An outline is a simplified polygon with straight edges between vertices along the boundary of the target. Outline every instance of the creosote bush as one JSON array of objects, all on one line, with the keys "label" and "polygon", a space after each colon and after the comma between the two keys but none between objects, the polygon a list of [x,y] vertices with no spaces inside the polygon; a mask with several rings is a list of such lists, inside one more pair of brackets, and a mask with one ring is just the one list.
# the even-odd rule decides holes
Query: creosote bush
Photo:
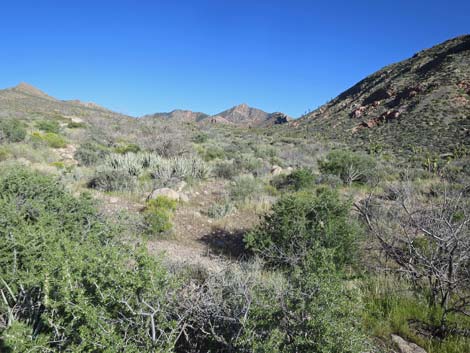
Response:
[{"label": "creosote bush", "polygon": [[55,148],[62,148],[66,147],[67,143],[67,140],[63,137],[55,133],[49,132],[42,134],[38,132],[34,132],[32,135],[32,139],[34,143],[35,142],[43,143],[50,147]]},{"label": "creosote bush", "polygon": [[278,189],[291,189],[295,191],[300,191],[298,190],[309,188],[314,186],[315,177],[313,173],[310,169],[306,168],[300,168],[295,170],[290,174],[282,174],[277,176],[272,180],[271,184]]},{"label": "creosote bush", "polygon": [[176,201],[164,196],[159,196],[156,198],[148,201],[146,208],[143,213],[144,215],[144,219],[147,225],[149,234],[153,235],[162,233],[167,232],[172,229],[172,219],[173,213],[176,209],[177,201]]},{"label": "creosote bush", "polygon": [[36,128],[44,132],[59,134],[60,132],[60,124],[55,120],[41,120],[36,123]]},{"label": "creosote bush", "polygon": [[306,191],[293,194],[288,194],[280,198],[273,207],[271,212],[266,215],[260,226],[246,235],[245,239],[246,247],[264,259],[269,265],[276,267],[309,266],[313,263],[318,263],[324,249],[331,251],[334,262],[339,268],[343,266],[354,262],[358,238],[361,236],[361,227],[350,217],[350,204],[342,200],[336,192],[329,189],[321,188],[314,191]]},{"label": "creosote bush", "polygon": [[20,121],[13,119],[0,119],[0,142],[20,142],[24,140],[26,136],[26,129],[24,124]]},{"label": "creosote bush", "polygon": [[327,154],[326,158],[318,162],[320,171],[324,174],[330,174],[339,176],[345,184],[351,185],[354,182],[364,183],[374,175],[376,164],[374,160],[369,156],[345,150],[334,150]]},{"label": "creosote bush", "polygon": [[100,217],[89,197],[85,195],[75,198],[53,179],[21,168],[16,168],[0,175],[0,301],[0,346],[2,351],[16,353],[36,351],[49,352],[172,352],[179,331],[170,311],[170,300],[174,286],[163,267],[143,250],[133,250],[113,237],[120,232]]},{"label": "creosote bush", "polygon": [[91,142],[85,142],[78,147],[74,155],[74,157],[81,165],[86,166],[91,166],[96,164],[99,162],[104,160],[109,153],[108,149],[104,146]]}]

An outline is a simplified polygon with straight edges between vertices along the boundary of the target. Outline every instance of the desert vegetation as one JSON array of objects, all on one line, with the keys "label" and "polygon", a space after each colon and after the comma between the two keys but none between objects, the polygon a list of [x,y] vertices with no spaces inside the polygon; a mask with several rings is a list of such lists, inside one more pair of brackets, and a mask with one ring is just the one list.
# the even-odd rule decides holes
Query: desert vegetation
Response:
[{"label": "desert vegetation", "polygon": [[[277,125],[221,123],[204,114],[178,111],[135,119],[98,107],[34,96],[34,90],[17,100],[18,89],[0,91],[0,138],[0,352],[228,352],[388,353],[415,349],[431,353],[470,353],[470,151],[462,129],[452,119],[439,126],[438,115],[450,116],[446,100],[463,93],[450,88],[443,93],[432,85],[437,76],[416,73],[429,87],[389,90],[371,85],[376,76],[371,76],[320,109],[295,122]],[[412,119],[401,119],[384,109],[404,102]],[[249,107],[241,105],[224,113],[235,120]],[[377,114],[381,119],[358,121],[364,116]],[[394,71],[408,67],[406,62],[388,68]],[[170,119],[189,115],[198,119]],[[443,64],[453,66],[453,56]],[[418,97],[428,95],[422,106]],[[328,125],[332,116],[336,127]]]}]

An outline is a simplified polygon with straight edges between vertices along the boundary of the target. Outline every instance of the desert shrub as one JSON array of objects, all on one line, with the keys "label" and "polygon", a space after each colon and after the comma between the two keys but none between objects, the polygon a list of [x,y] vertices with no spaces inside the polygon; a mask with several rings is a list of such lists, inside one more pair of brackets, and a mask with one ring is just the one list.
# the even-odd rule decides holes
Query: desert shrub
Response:
[{"label": "desert shrub", "polygon": [[320,171],[325,174],[331,174],[339,176],[343,181],[345,183],[350,185],[354,182],[365,182],[374,175],[376,163],[371,157],[364,155],[344,150],[334,150],[329,153],[326,158],[318,162]]},{"label": "desert shrub", "polygon": [[313,173],[310,169],[306,168],[295,169],[291,174],[282,174],[277,176],[272,179],[271,184],[278,189],[289,189],[297,191],[307,188],[312,187],[314,184],[315,177]]},{"label": "desert shrub", "polygon": [[346,290],[335,276],[322,276],[310,274],[297,274],[288,280],[282,273],[264,271],[258,262],[250,262],[237,267],[230,267],[209,275],[198,276],[199,280],[195,281],[193,273],[186,289],[180,291],[177,301],[181,311],[186,313],[187,324],[185,333],[177,343],[176,352],[319,352],[334,352],[357,353],[366,351],[366,341],[357,322],[358,312],[361,307],[356,293],[350,290]]},{"label": "desert shrub", "polygon": [[17,120],[13,119],[2,119],[0,122],[0,142],[6,141],[7,142],[20,142],[24,140],[26,136],[26,130],[25,125],[21,122]]},{"label": "desert shrub", "polygon": [[181,180],[189,178],[194,179],[205,179],[209,175],[210,169],[206,163],[198,157],[191,156],[189,157],[177,157],[166,159],[159,159],[153,163],[149,168],[153,178],[163,181],[167,181],[172,179]]},{"label": "desert shrub", "polygon": [[125,171],[131,176],[140,176],[144,170],[142,158],[139,154],[132,153],[128,153],[123,155],[119,154],[111,154],[106,157],[104,164],[110,168],[117,170]]},{"label": "desert shrub", "polygon": [[55,133],[47,132],[43,134],[42,134],[38,132],[34,132],[32,135],[32,139],[34,143],[35,142],[43,143],[52,148],[62,148],[66,147],[67,143],[67,140],[63,137]]},{"label": "desert shrub", "polygon": [[213,174],[217,177],[227,179],[232,179],[236,176],[240,174],[240,170],[237,167],[232,161],[220,161],[215,164],[215,165],[213,169]]},{"label": "desert shrub", "polygon": [[334,275],[322,275],[301,272],[290,276],[290,281],[281,289],[272,288],[259,286],[255,288],[249,316],[240,341],[248,352],[282,352],[291,353],[304,352],[315,353],[332,352],[355,353],[365,352],[368,346],[365,336],[362,332],[358,318],[360,314],[361,305],[358,299],[358,293],[350,290],[346,290],[339,279]]},{"label": "desert shrub", "polygon": [[67,127],[71,129],[84,128],[86,127],[86,124],[82,122],[76,122],[72,121],[67,124]]},{"label": "desert shrub", "polygon": [[172,226],[172,217],[173,213],[176,209],[177,201],[176,201],[164,196],[159,196],[156,198],[148,201],[146,208],[143,213],[144,215],[144,219],[147,225],[148,232],[153,235],[163,233],[171,230]]},{"label": "desert shrub", "polygon": [[234,211],[235,207],[234,207],[233,203],[228,200],[219,203],[215,203],[210,206],[207,211],[207,215],[211,218],[218,219],[222,218],[230,214]]},{"label": "desert shrub", "polygon": [[136,183],[136,179],[134,175],[129,174],[128,170],[111,168],[106,166],[97,168],[92,178],[88,183],[88,187],[103,191],[114,191],[131,190],[135,187]]},{"label": "desert shrub", "polygon": [[206,161],[210,161],[216,159],[224,159],[225,157],[225,153],[223,149],[217,146],[211,145],[206,145],[204,149],[202,150],[201,155],[202,153],[202,158]]},{"label": "desert shrub", "polygon": [[127,144],[125,145],[121,145],[115,148],[115,152],[121,154],[133,153],[137,153],[140,152],[140,148],[138,145],[134,144]]},{"label": "desert shrub", "polygon": [[201,144],[207,141],[208,139],[208,135],[204,133],[197,133],[192,139],[193,142],[199,144]]},{"label": "desert shrub", "polygon": [[73,157],[82,165],[87,166],[91,166],[96,164],[100,161],[104,160],[104,159],[109,153],[106,147],[92,142],[85,142],[78,147]]},{"label": "desert shrub", "polygon": [[55,120],[42,120],[40,121],[39,121],[35,124],[36,128],[44,132],[59,134],[60,132],[60,124]]},{"label": "desert shrub", "polygon": [[322,255],[324,249],[331,251],[334,262],[338,268],[354,262],[357,242],[361,232],[359,225],[350,217],[350,204],[342,200],[336,191],[321,188],[315,191],[306,191],[293,194],[288,194],[281,198],[272,208],[272,212],[267,214],[260,226],[246,235],[245,240],[247,248],[265,259],[269,265],[276,267],[310,266],[310,262],[318,262]]},{"label": "desert shrub", "polygon": [[[119,234],[119,230],[102,219],[89,196],[73,197],[56,180],[21,168],[14,168],[2,173],[0,180],[0,291],[2,298],[0,305],[0,346],[2,351],[16,353],[31,351],[50,352],[54,351],[83,352],[145,352],[149,351],[164,352],[172,351],[177,335],[168,300],[172,295],[174,285],[164,269],[154,258],[147,255],[143,249],[134,250],[117,240],[112,234]],[[151,318],[141,313],[156,312]]]},{"label": "desert shrub", "polygon": [[263,187],[260,181],[251,175],[244,175],[235,178],[230,188],[230,198],[235,201],[242,203],[251,198],[255,198],[258,195],[263,191]]},{"label": "desert shrub", "polygon": [[0,147],[0,162],[3,161],[7,160],[10,156],[11,153],[10,152],[7,148],[3,147]]},{"label": "desert shrub", "polygon": [[317,184],[321,184],[326,185],[333,188],[336,188],[342,185],[343,185],[343,181],[339,176],[331,174],[321,174],[316,178],[315,183]]},{"label": "desert shrub", "polygon": [[256,158],[250,154],[240,154],[235,157],[233,162],[235,166],[240,172],[249,173],[256,175],[261,175],[263,170],[264,164],[262,159]]}]

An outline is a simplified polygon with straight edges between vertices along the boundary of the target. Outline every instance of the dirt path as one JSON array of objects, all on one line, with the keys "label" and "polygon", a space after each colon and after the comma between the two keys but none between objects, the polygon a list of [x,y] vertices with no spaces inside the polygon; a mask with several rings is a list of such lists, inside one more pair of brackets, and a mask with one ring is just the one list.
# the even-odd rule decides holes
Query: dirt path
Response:
[{"label": "dirt path", "polygon": [[[258,216],[249,210],[239,209],[220,219],[212,219],[207,214],[208,209],[215,203],[220,202],[227,196],[228,181],[220,180],[210,180],[193,187],[188,187],[183,191],[188,197],[188,202],[180,203],[173,217],[173,233],[165,239],[156,239],[148,240],[147,247],[150,253],[157,255],[165,253],[168,261],[182,264],[199,265],[210,270],[219,270],[225,263],[234,261],[243,255],[243,234],[258,222]],[[113,214],[123,211],[132,212],[139,212],[146,206],[141,202],[134,202],[123,196],[103,194],[97,191],[94,197],[102,201],[102,210],[107,214]]]}]

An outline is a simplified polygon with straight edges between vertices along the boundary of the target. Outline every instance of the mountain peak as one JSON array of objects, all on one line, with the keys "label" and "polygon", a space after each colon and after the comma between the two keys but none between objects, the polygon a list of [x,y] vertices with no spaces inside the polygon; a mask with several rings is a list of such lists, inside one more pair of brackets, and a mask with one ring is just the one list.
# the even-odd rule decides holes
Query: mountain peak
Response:
[{"label": "mountain peak", "polygon": [[52,99],[54,99],[39,89],[25,82],[21,82],[16,86],[11,89],[15,91],[26,94],[43,98]]}]

